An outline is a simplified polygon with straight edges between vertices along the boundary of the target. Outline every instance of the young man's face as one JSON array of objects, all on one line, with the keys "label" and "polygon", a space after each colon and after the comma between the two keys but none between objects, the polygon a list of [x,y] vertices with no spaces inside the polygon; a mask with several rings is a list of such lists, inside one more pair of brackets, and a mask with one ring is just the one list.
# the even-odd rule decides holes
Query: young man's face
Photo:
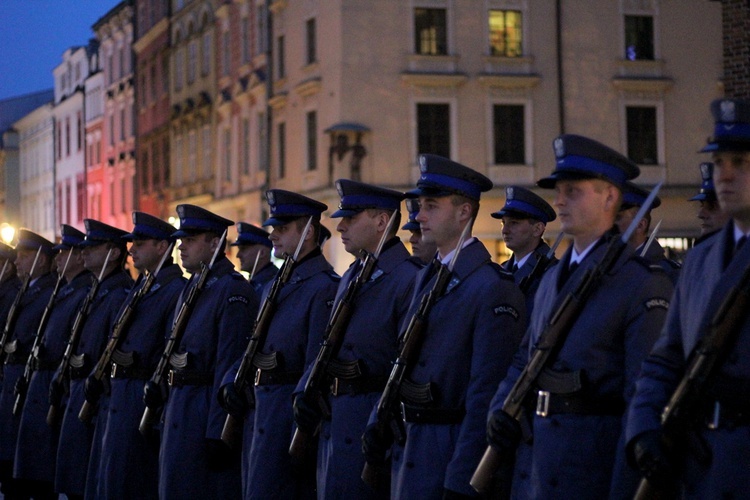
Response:
[{"label": "young man's face", "polygon": [[129,252],[133,260],[134,267],[141,272],[147,271],[154,271],[161,260],[168,245],[166,242],[159,244],[165,240],[145,239],[135,239],[130,246]]},{"label": "young man's face", "polygon": [[[241,270],[250,273],[252,272],[256,262],[256,256],[260,261],[263,255],[267,255],[270,250],[266,246],[259,244],[242,244],[237,247],[237,257],[240,261]],[[262,256],[257,257],[259,254]]]},{"label": "young man's face", "polygon": [[369,252],[374,252],[379,242],[382,232],[378,231],[381,220],[381,214],[376,213],[374,214],[366,210],[352,216],[342,217],[339,222],[336,229],[341,234],[342,242],[347,252],[357,257],[362,249]]},{"label": "young man's face", "polygon": [[700,224],[701,236],[708,234],[721,229],[728,220],[728,216],[722,211],[717,200],[710,199],[699,201],[699,208],[697,213],[697,217],[701,222]]},{"label": "young man's face", "polygon": [[610,200],[611,194],[606,182],[593,179],[584,179],[582,180],[558,180],[555,185],[556,196],[553,204],[557,210],[562,231],[573,236],[588,234],[595,228],[602,227],[603,219],[613,208],[608,204],[614,202]]},{"label": "young man's face", "polygon": [[[300,241],[304,227],[299,225],[295,219],[287,223],[274,226],[269,238],[273,244],[274,256],[280,259],[284,258],[285,254],[293,256]],[[310,231],[313,230],[311,226]]]},{"label": "young man's face", "polygon": [[[108,243],[104,243],[94,246],[87,246],[82,249],[82,254],[84,261],[84,267],[93,273],[98,277],[102,270],[106,260],[107,266],[111,265],[119,256],[119,250],[113,247]],[[112,249],[108,260],[107,258],[110,248]]]},{"label": "young man's face", "polygon": [[520,218],[506,215],[502,217],[502,228],[501,232],[505,243],[508,248],[515,252],[529,248],[536,248],[541,236],[541,232],[539,228],[542,224],[538,221],[526,218]]},{"label": "young man's face", "polygon": [[220,237],[211,233],[198,233],[181,238],[179,247],[180,255],[183,267],[190,273],[194,273],[200,270],[202,262],[207,265],[210,263],[216,248],[220,240]]},{"label": "young man's face", "polygon": [[721,209],[730,217],[737,219],[746,225],[750,224],[750,152],[728,152],[716,152],[713,157],[714,166],[713,177],[717,196]]},{"label": "young man's face", "polygon": [[454,204],[450,196],[436,197],[432,197],[420,196],[419,200],[420,204],[420,209],[416,219],[420,224],[423,242],[428,244],[432,243],[442,250],[446,250],[445,245],[454,241],[459,237],[463,229],[461,222],[461,206]]},{"label": "young man's face", "polygon": [[24,277],[30,273],[35,259],[37,254],[37,250],[25,249],[18,249],[15,264],[17,269],[17,273],[19,277]]}]

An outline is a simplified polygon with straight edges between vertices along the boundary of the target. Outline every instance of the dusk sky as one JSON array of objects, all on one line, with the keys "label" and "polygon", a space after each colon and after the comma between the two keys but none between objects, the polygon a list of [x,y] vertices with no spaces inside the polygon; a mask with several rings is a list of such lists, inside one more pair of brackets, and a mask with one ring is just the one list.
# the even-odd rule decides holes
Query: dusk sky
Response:
[{"label": "dusk sky", "polygon": [[91,26],[117,4],[120,0],[0,0],[0,100],[37,91],[53,88],[52,70],[62,62],[62,54],[68,47],[84,45],[94,36]]}]

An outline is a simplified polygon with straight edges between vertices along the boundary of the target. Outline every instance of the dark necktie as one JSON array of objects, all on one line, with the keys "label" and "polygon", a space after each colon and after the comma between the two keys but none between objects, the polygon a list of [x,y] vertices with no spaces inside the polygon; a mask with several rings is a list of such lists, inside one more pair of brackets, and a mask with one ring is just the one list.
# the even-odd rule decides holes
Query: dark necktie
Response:
[{"label": "dark necktie", "polygon": [[517,264],[515,262],[512,267],[512,273],[515,274],[518,270],[519,269]]},{"label": "dark necktie", "polygon": [[743,235],[736,243],[734,251],[734,254],[738,253],[747,240],[747,236]]},{"label": "dark necktie", "polygon": [[568,276],[569,274],[569,276],[573,274],[579,266],[581,264],[578,262],[574,262],[569,265]]}]

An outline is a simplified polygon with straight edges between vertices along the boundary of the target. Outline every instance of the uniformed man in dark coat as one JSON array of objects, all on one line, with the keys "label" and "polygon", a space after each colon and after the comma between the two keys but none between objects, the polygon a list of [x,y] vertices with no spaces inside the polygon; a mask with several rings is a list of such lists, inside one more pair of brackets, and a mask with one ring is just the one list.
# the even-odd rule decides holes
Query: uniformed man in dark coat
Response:
[{"label": "uniformed man in dark coat", "polygon": [[18,243],[16,247],[16,266],[18,275],[24,280],[28,279],[28,286],[19,301],[15,321],[8,333],[4,346],[5,360],[0,396],[0,478],[2,492],[6,498],[22,498],[30,493],[19,482],[12,477],[20,419],[20,415],[13,415],[12,411],[15,401],[15,387],[24,370],[42,314],[54,287],[56,276],[50,272],[55,252],[52,248],[54,244],[41,236],[26,229],[20,229]]},{"label": "uniformed man in dark coat", "polygon": [[[485,448],[485,424],[490,401],[518,346],[526,326],[524,297],[510,275],[493,262],[485,246],[469,232],[453,268],[451,278],[444,295],[434,305],[426,319],[427,324],[418,358],[408,372],[408,384],[420,389],[401,394],[406,438],[404,444],[394,443],[391,452],[392,466],[391,495],[395,498],[452,498],[475,494],[469,482]],[[420,210],[417,217],[424,240],[436,243],[439,261],[449,266],[467,224],[472,224],[478,214],[480,195],[493,187],[492,181],[468,167],[439,156],[426,154],[419,157],[421,175],[413,194],[419,196]],[[432,263],[419,272],[407,319],[407,323],[420,305],[423,297],[433,289],[437,265]],[[367,462],[376,466],[383,461],[384,438],[370,425],[362,438]]]},{"label": "uniformed man in dark coat", "polygon": [[[217,250],[218,254],[207,276],[204,287],[191,310],[187,326],[170,360],[169,393],[163,412],[163,429],[159,462],[159,499],[194,499],[196,495],[217,498],[239,498],[241,481],[239,458],[220,439],[226,413],[219,405],[218,394],[223,376],[245,348],[248,338],[245,325],[257,314],[258,299],[251,286],[226,257],[222,234],[233,222],[198,206],[183,204],[176,206],[181,228],[171,236],[181,239],[179,249],[183,267],[193,275],[183,291],[183,297],[200,275],[201,264],[209,265]],[[152,408],[158,407],[164,390],[149,381],[144,392],[145,403]]]},{"label": "uniformed man in dark coat", "polygon": [[[122,307],[132,307],[133,297],[141,292],[146,276],[155,272],[166,253],[170,252],[149,289],[136,304],[129,321],[119,333],[119,341],[106,373],[110,388],[109,406],[104,425],[101,456],[97,475],[96,499],[122,498],[157,499],[158,439],[150,442],[138,431],[140,420],[145,408],[143,401],[143,389],[145,382],[152,374],[164,349],[178,297],[186,282],[179,266],[171,260],[174,226],[144,212],[132,212],[134,229],[122,238],[132,243],[129,250],[135,267],[142,274],[129,293]],[[93,396],[92,404],[97,404],[96,394],[104,390],[92,374],[87,381],[87,398]]]},{"label": "uniformed man in dark coat", "polygon": [[437,248],[433,241],[427,242],[423,240],[419,223],[416,219],[419,212],[419,200],[416,198],[407,198],[405,202],[408,214],[408,221],[400,229],[409,231],[411,235],[409,241],[413,258],[419,262],[424,266],[431,262],[434,258],[437,252]]},{"label": "uniformed man in dark coat", "polygon": [[[490,214],[494,218],[502,220],[502,235],[506,245],[513,253],[510,259],[501,264],[504,269],[513,274],[515,282],[520,285],[523,279],[530,276],[540,258],[544,260],[551,247],[542,239],[547,224],[557,218],[554,210],[545,200],[528,189],[517,186],[507,186],[506,191],[506,202],[500,211]],[[533,299],[541,279],[541,275],[526,286],[524,292],[526,296],[527,314],[530,318],[533,307]],[[555,264],[557,260],[553,255],[544,270]]]},{"label": "uniformed man in dark coat", "polygon": [[[87,485],[87,474],[90,462],[98,464],[103,427],[98,426],[99,417],[104,417],[108,408],[108,396],[101,397],[98,404],[98,415],[91,423],[83,423],[78,416],[85,397],[84,391],[85,381],[92,370],[103,350],[119,309],[132,283],[130,276],[124,271],[124,264],[127,256],[126,245],[122,237],[127,232],[93,219],[85,219],[86,237],[80,245],[85,267],[98,278],[102,278],[80,333],[76,348],[71,358],[68,376],[70,380],[69,396],[63,416],[57,455],[55,483],[55,491],[66,494],[70,498],[81,498],[87,493],[92,494],[95,488],[95,477]],[[49,391],[56,394],[59,390],[54,378]]]},{"label": "uniformed man in dark coat", "polygon": [[[315,200],[289,191],[275,189],[267,192],[266,196],[270,209],[270,217],[262,224],[273,228],[270,237],[276,257],[293,256],[301,240],[301,249],[288,282],[280,289],[265,340],[254,358],[256,370],[254,391],[255,403],[254,424],[246,423],[244,429],[243,460],[248,469],[243,474],[244,499],[291,498],[313,498],[315,485],[314,474],[294,468],[288,451],[294,429],[292,397],[295,388],[304,371],[315,359],[323,337],[339,278],[320,250],[320,215],[328,206]],[[238,364],[225,376],[225,386],[222,392],[224,402],[236,399],[233,381]],[[269,282],[264,291],[263,300],[273,286]],[[236,414],[238,409],[225,404],[227,411]],[[312,218],[312,222],[306,232],[305,227]]]},{"label": "uniformed man in dark coat", "polygon": [[[375,491],[360,479],[365,462],[361,450],[361,438],[373,407],[377,402],[391,370],[391,363],[397,356],[399,326],[404,319],[413,290],[415,275],[420,268],[396,235],[400,220],[400,205],[404,193],[343,179],[336,182],[341,201],[338,209],[330,218],[341,219],[337,227],[346,251],[357,258],[344,275],[338,287],[333,311],[362,268],[364,252],[374,254],[385,233],[385,241],[374,271],[354,298],[353,313],[348,323],[341,347],[329,368],[331,380],[330,391],[324,395],[331,412],[330,418],[324,420],[320,429],[318,445],[317,490],[319,499],[372,498],[388,498],[389,490]],[[311,366],[298,385],[294,405],[296,425],[312,436],[321,420],[319,405],[305,399],[302,394]],[[392,228],[388,228],[390,217],[394,217]]]},{"label": "uniformed man in dark coat", "polygon": [[[697,409],[685,409],[690,419],[683,435],[670,436],[675,445],[684,445],[678,450],[664,450],[660,425],[662,412],[682,377],[696,349],[711,331],[710,324],[728,295],[737,290],[750,267],[750,246],[744,243],[750,232],[750,100],[718,99],[710,105],[716,123],[713,137],[702,151],[712,153],[714,165],[713,179],[721,208],[731,219],[722,229],[689,251],[685,260],[663,332],[644,364],[636,387],[627,422],[628,450],[644,477],[657,484],[678,478],[680,487],[678,493],[682,498],[747,498],[750,490],[750,391],[750,321],[745,310],[740,311],[739,330],[733,344],[724,346],[728,355],[721,357],[715,371],[707,380],[706,392]],[[730,315],[728,310],[719,319]]]},{"label": "uniformed man in dark coat", "polygon": [[0,325],[4,326],[8,312],[13,302],[18,290],[20,283],[15,266],[16,252],[14,248],[4,243],[0,242]]},{"label": "uniformed man in dark coat", "polygon": [[[680,264],[673,260],[666,257],[665,250],[659,243],[655,234],[653,239],[650,238],[652,216],[650,211],[661,206],[661,201],[657,195],[650,208],[635,228],[628,243],[633,249],[635,254],[644,258],[652,264],[661,266],[675,285],[679,274]],[[628,182],[625,187],[622,204],[616,220],[619,230],[623,233],[631,223],[648,196],[649,192],[632,183]]]},{"label": "uniformed man in dark coat", "polygon": [[61,227],[61,242],[52,248],[58,252],[55,257],[57,272],[64,273],[64,281],[59,288],[40,341],[40,347],[32,365],[33,369],[21,417],[15,463],[14,475],[30,485],[32,494],[39,498],[57,498],[54,488],[55,465],[59,435],[59,425],[49,426],[46,421],[49,404],[49,389],[53,376],[61,361],[78,307],[88,291],[93,275],[85,269],[80,249],[76,247],[85,237],[84,233],[64,223]]},{"label": "uniformed man in dark coat", "polygon": [[699,201],[699,208],[697,214],[697,218],[701,221],[699,238],[695,242],[696,244],[706,239],[711,235],[720,230],[729,220],[729,215],[725,213],[720,206],[717,197],[713,179],[713,174],[714,164],[710,162],[704,162],[700,164],[701,182],[701,186],[698,194],[689,199],[689,201]]},{"label": "uniformed man in dark coat", "polygon": [[250,277],[250,282],[259,297],[265,285],[274,278],[278,270],[271,260],[272,245],[268,237],[268,233],[264,230],[246,222],[237,222],[237,238],[230,246],[237,246],[237,257],[240,261],[241,266],[240,270],[248,273]]},{"label": "uniformed man in dark coat", "polygon": [[[564,340],[537,381],[526,411],[531,413],[533,438],[530,470],[525,482],[513,484],[513,495],[525,498],[632,498],[637,484],[635,472],[625,463],[623,417],[641,365],[657,337],[665,316],[672,290],[671,282],[662,270],[636,257],[626,248],[612,268],[588,298]],[[536,183],[543,188],[555,188],[555,203],[562,230],[573,237],[573,243],[558,264],[545,274],[537,292],[528,332],[512,366],[494,398],[488,422],[488,439],[492,446],[504,453],[510,453],[521,438],[521,424],[500,408],[546,330],[551,318],[585,275],[601,261],[609,246],[610,239],[620,237],[614,222],[621,203],[624,183],[639,174],[638,166],[615,151],[591,139],[575,135],[562,135],[553,142],[557,165],[552,174]]]}]

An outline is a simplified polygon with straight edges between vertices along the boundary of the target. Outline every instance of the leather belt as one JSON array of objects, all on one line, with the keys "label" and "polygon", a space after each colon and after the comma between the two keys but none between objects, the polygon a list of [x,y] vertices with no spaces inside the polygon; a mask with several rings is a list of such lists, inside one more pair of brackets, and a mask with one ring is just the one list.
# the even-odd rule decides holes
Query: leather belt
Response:
[{"label": "leather belt", "polygon": [[51,361],[44,361],[39,359],[35,357],[32,361],[32,369],[35,371],[51,371],[56,370],[59,364]]},{"label": "leather belt", "polygon": [[622,415],[625,409],[625,404],[623,400],[619,398],[591,398],[585,397],[580,394],[558,394],[540,390],[537,397],[536,416],[545,417],[556,414],[606,415],[615,416]]},{"label": "leather belt", "polygon": [[255,377],[255,386],[272,385],[296,385],[299,381],[303,374],[302,372],[287,372],[276,369],[268,370],[257,369]]},{"label": "leather belt", "polygon": [[401,407],[402,417],[405,422],[421,424],[448,425],[452,425],[461,423],[465,415],[465,410],[462,408],[425,408],[408,405],[402,402]]},{"label": "leather belt", "polygon": [[200,371],[178,370],[169,370],[167,381],[169,386],[177,387],[186,386],[196,386],[211,385],[213,382],[213,373]]},{"label": "leather belt", "polygon": [[111,365],[110,377],[114,379],[124,379],[147,380],[149,379],[151,374],[149,370],[142,366],[135,366],[133,365],[127,366],[113,362]]},{"label": "leather belt", "polygon": [[337,377],[333,379],[331,386],[331,393],[333,396],[362,394],[378,392],[382,392],[388,380],[388,377],[360,377],[353,379],[339,378]]}]

